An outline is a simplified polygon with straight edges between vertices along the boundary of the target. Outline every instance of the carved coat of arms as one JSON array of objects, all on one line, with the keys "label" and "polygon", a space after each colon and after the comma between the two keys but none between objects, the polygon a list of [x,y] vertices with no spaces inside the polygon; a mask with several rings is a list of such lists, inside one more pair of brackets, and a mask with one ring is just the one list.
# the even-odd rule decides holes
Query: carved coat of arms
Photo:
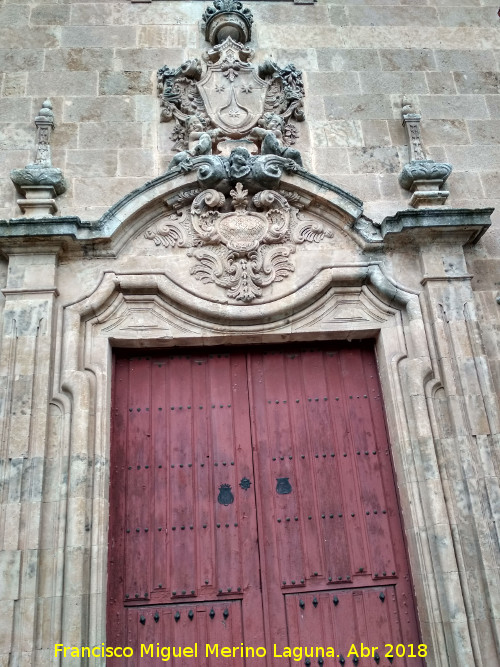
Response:
[{"label": "carved coat of arms", "polygon": [[[302,98],[304,94],[301,73],[292,63],[281,69],[273,60],[267,60],[257,68],[251,62],[255,51],[229,37],[204,53],[205,71],[199,59],[189,60],[177,68],[164,67],[158,70],[158,88],[162,105],[161,120],[165,122],[175,118],[176,123],[172,135],[175,150],[192,150],[202,131],[209,134],[210,142],[195,154],[210,154],[219,152],[218,143],[221,139],[239,140],[244,139],[260,144],[263,136],[251,131],[265,124],[264,114],[279,117],[281,126],[278,135],[279,143],[285,148],[295,143],[298,133],[292,120],[302,121],[304,117]],[[193,130],[190,126],[196,118],[198,136],[192,137]],[[175,166],[181,162],[176,160]]]}]

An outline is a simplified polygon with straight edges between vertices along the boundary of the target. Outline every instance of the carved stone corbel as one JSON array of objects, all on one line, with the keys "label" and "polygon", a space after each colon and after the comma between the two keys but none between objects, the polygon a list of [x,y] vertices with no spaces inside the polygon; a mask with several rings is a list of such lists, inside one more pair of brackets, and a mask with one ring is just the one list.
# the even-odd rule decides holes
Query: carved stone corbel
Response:
[{"label": "carved stone corbel", "polygon": [[13,169],[10,174],[11,179],[19,192],[25,196],[21,199],[17,199],[17,203],[26,217],[35,218],[50,217],[59,211],[54,197],[65,193],[67,186],[61,170],[52,166],[50,144],[51,132],[55,128],[54,117],[50,100],[46,100],[35,119],[37,147],[35,162],[21,169]]},{"label": "carved stone corbel", "polygon": [[403,125],[407,131],[410,162],[405,165],[399,177],[401,187],[413,193],[409,205],[415,208],[442,205],[446,202],[449,192],[441,189],[453,169],[449,163],[439,163],[427,158],[422,144],[420,127],[421,115],[414,112],[412,107],[407,100],[403,97]]}]

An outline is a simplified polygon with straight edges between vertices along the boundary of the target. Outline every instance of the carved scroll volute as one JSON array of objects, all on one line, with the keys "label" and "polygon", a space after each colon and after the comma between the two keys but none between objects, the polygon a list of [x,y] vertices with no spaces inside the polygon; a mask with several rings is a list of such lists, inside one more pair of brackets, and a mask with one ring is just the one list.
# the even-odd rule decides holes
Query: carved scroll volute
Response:
[{"label": "carved scroll volute", "polygon": [[288,203],[282,195],[276,192],[268,190],[264,190],[256,194],[253,198],[254,205],[258,208],[268,208],[266,216],[270,223],[269,230],[263,241],[269,243],[278,243],[282,241],[289,228],[289,214],[290,208]]},{"label": "carved scroll volute", "polygon": [[221,214],[216,209],[222,207],[225,201],[224,195],[216,190],[210,189],[199,194],[194,200],[191,207],[191,214],[192,226],[195,232],[203,242],[214,244],[220,242],[219,234],[214,223]]}]

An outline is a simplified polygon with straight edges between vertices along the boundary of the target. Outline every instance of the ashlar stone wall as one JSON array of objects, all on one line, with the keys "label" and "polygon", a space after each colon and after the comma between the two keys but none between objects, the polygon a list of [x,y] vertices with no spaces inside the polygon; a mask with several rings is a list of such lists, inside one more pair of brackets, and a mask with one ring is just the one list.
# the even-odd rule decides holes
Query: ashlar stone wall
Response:
[{"label": "ashlar stone wall", "polygon": [[[256,60],[270,55],[281,63],[294,62],[305,74],[307,119],[298,144],[308,169],[350,190],[365,202],[366,214],[378,220],[404,206],[410,196],[398,186],[397,175],[409,157],[400,120],[401,97],[404,92],[422,115],[423,138],[430,158],[454,164],[449,205],[458,206],[496,205],[498,197],[500,116],[499,75],[500,43],[498,5],[491,0],[338,0],[332,3],[321,0],[314,5],[295,5],[290,2],[249,2],[255,18],[252,46],[257,50]],[[0,219],[17,215],[16,196],[8,176],[10,168],[24,166],[33,156],[33,119],[46,96],[53,102],[57,125],[53,138],[54,165],[62,168],[71,186],[60,202],[62,212],[94,220],[127,191],[162,173],[171,158],[170,124],[158,124],[159,104],[155,90],[155,70],[163,65],[177,66],[206,46],[199,24],[205,3],[158,0],[142,3],[121,0],[90,3],[75,1],[0,0],[0,54],[1,90],[0,113]],[[489,251],[499,251],[499,244],[490,240]]]},{"label": "ashlar stone wall", "polygon": [[[499,93],[500,25],[494,0],[319,0],[315,5],[297,5],[290,2],[248,2],[255,16],[252,45],[256,50],[256,61],[270,55],[282,64],[292,62],[303,69],[306,88],[306,122],[301,124],[298,146],[309,170],[343,187],[364,201],[366,214],[377,222],[407,205],[410,194],[400,188],[397,177],[409,154],[401,121],[401,98],[404,93],[422,115],[422,136],[429,157],[453,164],[448,204],[454,207],[495,207],[493,228],[467,257],[480,307],[480,317],[499,392],[498,305],[496,301],[500,279],[500,243],[498,229],[500,222],[500,98]],[[0,0],[0,219],[20,216],[16,193],[9,178],[10,169],[24,166],[34,159],[34,118],[46,96],[52,100],[57,125],[52,137],[54,166],[62,168],[70,186],[59,202],[61,213],[95,221],[122,196],[164,171],[172,156],[171,124],[160,124],[155,72],[161,65],[177,66],[206,46],[199,22],[206,3],[157,0],[150,2],[111,0],[89,3],[76,0]]]}]

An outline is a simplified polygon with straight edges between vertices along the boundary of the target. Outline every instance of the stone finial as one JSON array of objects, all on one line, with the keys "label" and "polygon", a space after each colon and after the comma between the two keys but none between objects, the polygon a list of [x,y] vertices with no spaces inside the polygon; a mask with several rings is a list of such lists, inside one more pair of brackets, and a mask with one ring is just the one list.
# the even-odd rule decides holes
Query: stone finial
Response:
[{"label": "stone finial", "polygon": [[55,197],[64,193],[67,187],[61,170],[52,166],[50,143],[51,134],[55,127],[51,101],[46,99],[35,119],[37,145],[35,162],[27,165],[22,169],[15,169],[11,171],[10,176],[16,188],[25,197],[16,201],[26,217],[37,218],[51,216],[57,212],[58,208],[55,201]]},{"label": "stone finial", "polygon": [[420,124],[421,115],[415,112],[412,105],[407,98],[403,96],[402,105],[402,111],[403,125],[407,131],[410,161],[404,167],[398,179],[401,187],[412,192],[412,196],[410,200],[410,206],[417,208],[425,206],[443,205],[450,192],[441,189],[452,170],[452,166],[447,163],[440,163],[427,159],[421,138]]},{"label": "stone finial", "polygon": [[227,37],[231,37],[234,41],[245,45],[251,38],[251,26],[253,22],[253,17],[249,8],[243,8],[242,3],[238,0],[214,0],[213,7],[207,7],[202,18],[205,23],[205,39],[213,45],[222,43]]}]

